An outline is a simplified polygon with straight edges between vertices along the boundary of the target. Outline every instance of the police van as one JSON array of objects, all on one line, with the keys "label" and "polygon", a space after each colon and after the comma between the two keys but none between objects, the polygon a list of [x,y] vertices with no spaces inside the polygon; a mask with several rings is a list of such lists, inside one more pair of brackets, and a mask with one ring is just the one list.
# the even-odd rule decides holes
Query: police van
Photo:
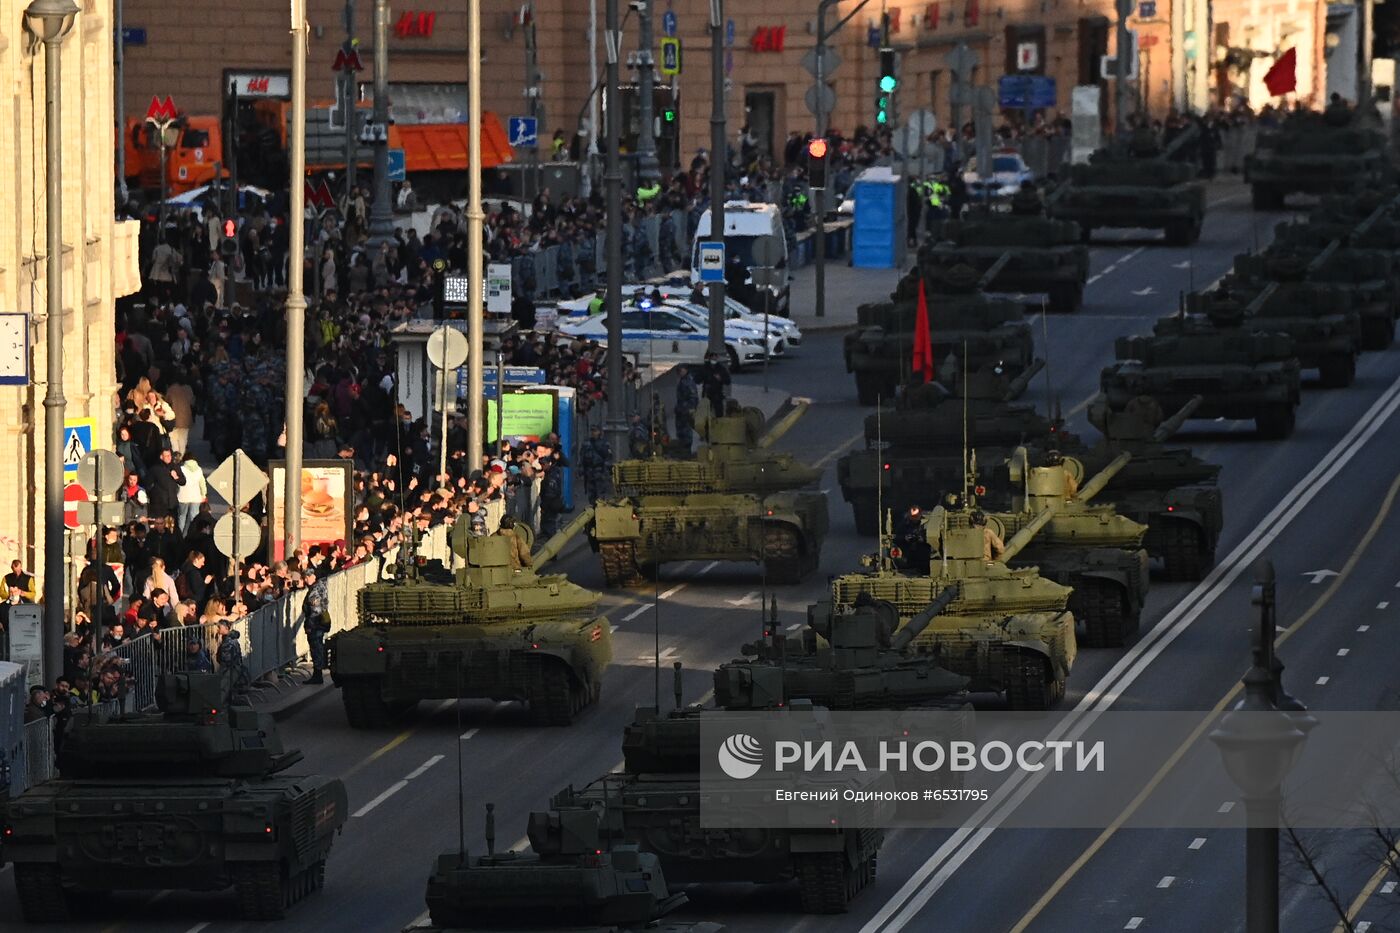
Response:
[{"label": "police van", "polygon": [[[726,281],[729,285],[728,292],[746,304],[752,312],[760,314],[764,311],[762,294],[753,284],[750,271],[755,265],[755,247],[771,246],[774,250],[773,268],[780,271],[782,285],[767,288],[771,297],[768,309],[772,314],[787,316],[790,296],[788,268],[788,251],[781,213],[776,204],[730,201],[725,203],[724,236],[726,255]],[[699,252],[701,242],[710,240],[711,212],[706,210],[700,218],[692,247],[691,282],[699,282]],[[743,285],[739,288],[734,287],[737,270],[743,273]]]}]

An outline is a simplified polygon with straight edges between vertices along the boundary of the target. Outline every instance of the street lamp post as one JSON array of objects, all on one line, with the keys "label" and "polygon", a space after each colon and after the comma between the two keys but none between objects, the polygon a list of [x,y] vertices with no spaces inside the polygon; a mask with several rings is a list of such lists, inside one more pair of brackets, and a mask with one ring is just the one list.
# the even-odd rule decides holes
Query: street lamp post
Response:
[{"label": "street lamp post", "polygon": [[[710,208],[711,212],[710,240],[723,243],[725,239],[725,207],[727,156],[725,117],[725,45],[726,25],[724,11],[724,0],[710,0],[710,23],[712,83]],[[726,350],[724,335],[725,309],[725,281],[721,280],[709,283],[709,321],[707,350],[723,360]]]},{"label": "street lamp post", "polygon": [[484,432],[483,365],[484,296],[483,229],[481,147],[481,0],[468,0],[468,55],[469,59],[468,138],[469,185],[467,210],[468,240],[468,336],[469,340],[468,371],[468,429],[467,456],[470,470],[481,470]]},{"label": "street lamp post", "polygon": [[283,504],[284,556],[289,558],[300,545],[301,517],[301,487],[304,402],[304,321],[307,304],[304,293],[305,239],[306,74],[307,44],[306,0],[290,0],[292,49],[289,197],[289,250],[288,291],[286,301],[286,355],[284,485]]},{"label": "street lamp post", "polygon": [[389,122],[387,81],[389,66],[388,42],[390,13],[388,0],[375,0],[374,15],[374,67],[373,116],[376,133],[374,144],[374,194],[370,209],[369,226],[369,242],[374,248],[393,239],[393,220],[388,158],[389,151],[388,130]]},{"label": "street lamp post", "polygon": [[608,339],[607,398],[607,429],[614,458],[621,461],[627,449],[627,430],[624,408],[621,309],[622,261],[621,239],[622,225],[621,171],[619,158],[621,113],[619,87],[619,60],[621,36],[618,0],[607,0],[605,12],[606,72],[604,95],[604,114],[606,121],[606,149],[604,179],[606,202],[605,229],[605,263],[606,277],[605,308]]},{"label": "street lamp post", "polygon": [[639,24],[639,49],[637,57],[638,79],[638,104],[639,130],[637,148],[637,173],[639,181],[647,186],[660,179],[660,171],[656,153],[653,107],[655,79],[654,74],[654,60],[652,49],[654,45],[652,0],[641,0],[637,8]]},{"label": "street lamp post", "polygon": [[63,391],[62,199],[60,94],[61,78],[61,46],[80,10],[74,0],[34,0],[25,11],[25,24],[36,40],[44,45],[45,56],[46,226],[46,285],[47,307],[46,332],[47,384],[43,404],[45,411],[45,462],[43,596],[44,601],[43,652],[45,683],[51,683],[62,673],[62,646],[65,618],[64,558],[65,554],[63,486],[64,461],[63,448],[66,401]]},{"label": "street lamp post", "polygon": [[1315,723],[1302,707],[1290,715],[1275,704],[1277,692],[1274,669],[1274,573],[1271,563],[1263,560],[1256,566],[1254,603],[1262,608],[1253,651],[1254,662],[1244,678],[1245,696],[1209,736],[1219,749],[1227,772],[1240,791],[1246,809],[1246,933],[1279,933],[1279,825],[1281,814],[1282,785],[1300,753],[1308,730]]}]

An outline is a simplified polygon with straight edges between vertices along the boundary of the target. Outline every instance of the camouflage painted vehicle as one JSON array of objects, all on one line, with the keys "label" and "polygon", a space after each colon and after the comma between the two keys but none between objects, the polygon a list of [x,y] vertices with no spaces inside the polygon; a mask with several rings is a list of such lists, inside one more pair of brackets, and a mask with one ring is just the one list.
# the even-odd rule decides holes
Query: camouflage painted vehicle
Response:
[{"label": "camouflage painted vehicle", "polygon": [[1078,223],[1084,243],[1091,239],[1094,229],[1103,227],[1163,229],[1168,246],[1187,246],[1199,240],[1206,210],[1205,186],[1196,179],[1197,168],[1190,162],[1172,161],[1173,153],[1193,140],[1198,132],[1192,127],[1178,135],[1160,151],[1151,133],[1135,133],[1128,142],[1093,152],[1088,163],[1071,165],[1068,178],[1047,197],[1047,213],[1051,218]]},{"label": "camouflage painted vehicle", "polygon": [[1261,436],[1280,439],[1292,433],[1301,393],[1300,369],[1292,339],[1284,334],[1252,333],[1239,328],[1243,316],[1234,311],[1232,319],[1220,318],[1218,308],[1216,321],[1197,314],[1159,318],[1151,336],[1118,337],[1115,342],[1116,361],[1101,371],[1101,387],[1109,410],[1120,411],[1133,399],[1148,395],[1164,410],[1177,410],[1197,394],[1203,397],[1196,414],[1202,418],[1253,419]]},{"label": "camouflage painted vehicle", "polygon": [[[784,884],[796,881],[803,912],[825,914],[846,912],[854,898],[874,880],[876,858],[885,837],[878,818],[863,828],[727,829],[701,826],[700,730],[702,717],[733,714],[691,707],[662,715],[654,708],[640,708],[624,735],[624,771],[606,775],[580,789],[569,787],[552,797],[551,808],[604,807],[608,837],[624,839],[657,856],[672,884],[750,883]],[[889,788],[890,782],[884,774],[857,775],[860,787]],[[764,797],[765,817],[756,817],[756,825],[771,824],[771,810],[785,805]],[[813,705],[798,700],[784,714],[811,714]],[[802,805],[806,821],[814,816],[809,803]],[[840,804],[831,803],[832,824]],[[731,801],[730,811],[741,805]]]},{"label": "camouflage painted vehicle", "polygon": [[934,360],[942,361],[952,354],[974,373],[997,368],[1012,377],[1034,364],[1034,339],[1021,302],[987,297],[980,290],[1000,268],[997,264],[980,275],[970,264],[920,264],[902,279],[889,301],[862,305],[857,308],[857,328],[844,336],[843,349],[847,371],[855,374],[858,401],[865,406],[896,396],[896,388],[910,379],[919,277],[923,277],[929,309],[930,336]]},{"label": "camouflage painted vehicle", "polygon": [[900,629],[898,611],[892,604],[861,596],[853,606],[837,611],[827,599],[808,608],[808,625],[799,639],[789,639],[772,623],[764,640],[744,645],[745,658],[724,663],[714,673],[715,704],[726,709],[782,709],[798,698],[832,710],[935,708],[959,709],[963,704],[970,678],[944,670],[931,655],[910,652],[914,640],[957,597],[957,586],[951,586]]},{"label": "camouflage painted vehicle", "polygon": [[59,776],[12,799],[0,798],[0,826],[4,827],[0,861],[13,863],[20,912],[28,923],[62,922],[73,899],[117,890],[217,890],[232,887],[243,920],[281,919],[287,908],[321,889],[331,843],[348,816],[346,791],[340,779],[287,771],[301,760],[301,752],[283,748],[272,716],[231,704],[222,677],[213,673],[161,674],[155,693],[160,712],[103,718],[76,713],[59,753]]},{"label": "camouflage painted vehicle", "polygon": [[1278,210],[1283,208],[1288,195],[1293,193],[1326,194],[1360,193],[1393,182],[1394,174],[1387,152],[1387,141],[1378,121],[1342,108],[1329,107],[1325,113],[1297,112],[1289,115],[1277,129],[1258,133],[1255,151],[1244,158],[1244,181],[1252,187],[1253,206],[1257,210]]},{"label": "camouflage painted vehicle", "polygon": [[[953,602],[913,639],[914,650],[935,654],[940,664],[951,672],[968,677],[972,692],[1003,692],[1010,709],[1041,710],[1052,708],[1062,697],[1077,651],[1074,614],[1067,608],[1072,589],[1042,577],[1034,568],[1011,569],[1007,565],[1054,516],[1061,506],[1053,502],[1008,541],[1002,560],[985,560],[984,529],[973,524],[971,509],[939,506],[930,512],[924,524],[933,554],[923,575],[904,574],[894,568],[903,555],[891,546],[887,531],[878,556],[866,559],[873,572],[840,575],[832,580],[831,603],[838,611],[851,609],[863,595],[894,604],[902,621],[912,618],[950,588],[958,589]],[[987,518],[988,527],[1003,531],[995,519]]]},{"label": "camouflage painted vehicle", "polygon": [[[513,540],[506,533],[477,538],[467,535],[465,521],[454,527],[453,550],[465,565],[452,573],[436,562],[419,565],[406,548],[394,579],[368,584],[357,593],[359,625],[334,634],[328,644],[332,677],[341,691],[348,722],[354,728],[383,728],[424,699],[478,698],[525,701],[534,725],[566,725],[600,697],[602,675],[612,656],[609,624],[594,612],[599,595],[571,583],[565,576],[512,569]],[[586,509],[533,555],[535,569],[555,557],[570,539],[584,531],[593,514]]]},{"label": "camouflage painted vehicle", "polygon": [[670,561],[696,559],[759,562],[774,583],[796,583],[818,566],[822,544],[829,527],[828,506],[824,492],[794,491],[819,481],[820,471],[795,461],[790,455],[767,452],[767,447],[791,426],[808,406],[801,400],[775,420],[766,434],[761,431],[762,415],[755,409],[733,409],[723,416],[701,418],[696,428],[707,441],[693,461],[664,458],[619,463],[614,469],[614,487],[620,498],[598,501],[592,533],[609,587],[639,583],[645,571]]},{"label": "camouflage painted vehicle", "polygon": [[[994,370],[982,370],[965,381],[952,374],[944,377],[959,390],[955,395],[939,383],[907,388],[893,410],[870,415],[865,420],[865,449],[851,451],[837,460],[837,478],[845,501],[852,507],[858,533],[872,537],[878,533],[881,509],[903,512],[907,507],[940,501],[945,493],[961,488],[965,471],[962,449],[964,440],[992,461],[1009,454],[1018,444],[1040,442],[1048,444],[1068,443],[1071,439],[1060,426],[1039,415],[1032,406],[1009,404],[1045,365],[1038,360],[1012,380]],[[956,399],[965,391],[969,401],[966,408]]]},{"label": "camouflage painted vehicle", "polygon": [[[1095,505],[1090,503],[1131,460],[1131,454],[1123,452],[1080,488],[1085,476],[1084,465],[1071,457],[1056,457],[1049,465],[1031,465],[1024,447],[1012,455],[1009,473],[1017,492],[1011,511],[987,513],[1009,534],[1016,534],[1049,506],[1058,506],[1052,518],[1008,564],[1014,567],[1035,567],[1044,578],[1073,587],[1068,607],[1082,627],[1084,648],[1120,647],[1136,633],[1149,584],[1147,552],[1142,546],[1148,527],[1118,513],[1113,505]],[[931,538],[939,532],[930,528]]]},{"label": "camouflage painted vehicle", "polygon": [[453,930],[496,931],[556,929],[577,933],[616,933],[645,930],[666,933],[724,933],[724,925],[707,922],[677,922],[664,919],[688,900],[684,893],[670,891],[657,857],[633,844],[611,841],[603,831],[604,811],[596,807],[571,807],[528,815],[529,851],[495,853],[494,806],[487,803],[485,855],[471,856],[463,851],[440,854],[427,884],[428,921],[407,928],[403,933],[449,933]]},{"label": "camouflage painted vehicle", "polygon": [[1089,267],[1088,248],[1081,243],[1081,232],[1076,222],[1045,217],[1038,193],[1024,190],[1013,199],[1011,212],[972,211],[959,220],[942,221],[933,238],[920,249],[919,266],[968,264],[984,276],[980,287],[995,292],[1046,294],[1048,311],[1073,313],[1081,304]]},{"label": "camouflage painted vehicle", "polygon": [[1383,237],[1374,237],[1383,209],[1378,209],[1358,225],[1281,223],[1276,229],[1274,243],[1265,255],[1290,254],[1286,261],[1294,267],[1307,262],[1305,273],[1308,281],[1347,294],[1359,317],[1362,350],[1383,350],[1393,342],[1396,320],[1400,313],[1400,263],[1395,259],[1400,246],[1400,224],[1391,222]]}]

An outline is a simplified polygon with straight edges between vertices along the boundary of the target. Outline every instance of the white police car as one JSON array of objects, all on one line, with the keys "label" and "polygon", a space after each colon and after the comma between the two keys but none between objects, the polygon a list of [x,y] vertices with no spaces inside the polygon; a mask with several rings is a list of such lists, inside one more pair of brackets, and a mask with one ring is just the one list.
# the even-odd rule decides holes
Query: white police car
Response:
[{"label": "white police car", "polygon": [[1019,153],[1013,149],[997,149],[992,154],[992,173],[984,182],[979,173],[975,156],[968,159],[962,176],[967,189],[969,201],[1010,198],[1019,192],[1024,184],[1033,180],[1034,176]]},{"label": "white police car", "polygon": [[[621,287],[624,304],[638,296],[657,294],[668,303],[680,302],[696,307],[690,300],[693,291],[692,286],[671,284],[653,285],[628,284]],[[797,324],[789,318],[770,313],[767,323],[770,335],[781,341],[782,348],[777,355],[801,345],[803,336]],[[734,297],[726,294],[725,301],[726,317],[732,321],[741,321],[762,329],[765,317],[760,313],[755,313]],[[587,313],[595,295],[587,295],[583,297],[558,302],[559,315]]]},{"label": "white police car", "polygon": [[[665,302],[654,307],[649,299],[624,302],[621,321],[624,351],[636,353],[641,363],[695,364],[703,362],[708,344],[708,323],[692,305]],[[726,321],[725,341],[731,367],[737,369],[748,363],[760,362],[770,353],[781,353],[781,339],[771,337],[765,341],[761,330],[741,321]],[[559,305],[558,331],[566,336],[607,344],[608,322],[606,313],[588,314],[586,307],[582,311],[567,307],[572,302]]]}]

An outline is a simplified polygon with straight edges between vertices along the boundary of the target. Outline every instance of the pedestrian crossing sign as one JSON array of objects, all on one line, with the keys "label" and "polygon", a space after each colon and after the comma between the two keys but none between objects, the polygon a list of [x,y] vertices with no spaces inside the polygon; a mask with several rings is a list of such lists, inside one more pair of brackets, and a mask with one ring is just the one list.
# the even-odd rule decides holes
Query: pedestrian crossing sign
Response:
[{"label": "pedestrian crossing sign", "polygon": [[93,448],[95,421],[89,418],[65,419],[63,444],[64,474],[66,483],[76,481],[78,465]]}]

